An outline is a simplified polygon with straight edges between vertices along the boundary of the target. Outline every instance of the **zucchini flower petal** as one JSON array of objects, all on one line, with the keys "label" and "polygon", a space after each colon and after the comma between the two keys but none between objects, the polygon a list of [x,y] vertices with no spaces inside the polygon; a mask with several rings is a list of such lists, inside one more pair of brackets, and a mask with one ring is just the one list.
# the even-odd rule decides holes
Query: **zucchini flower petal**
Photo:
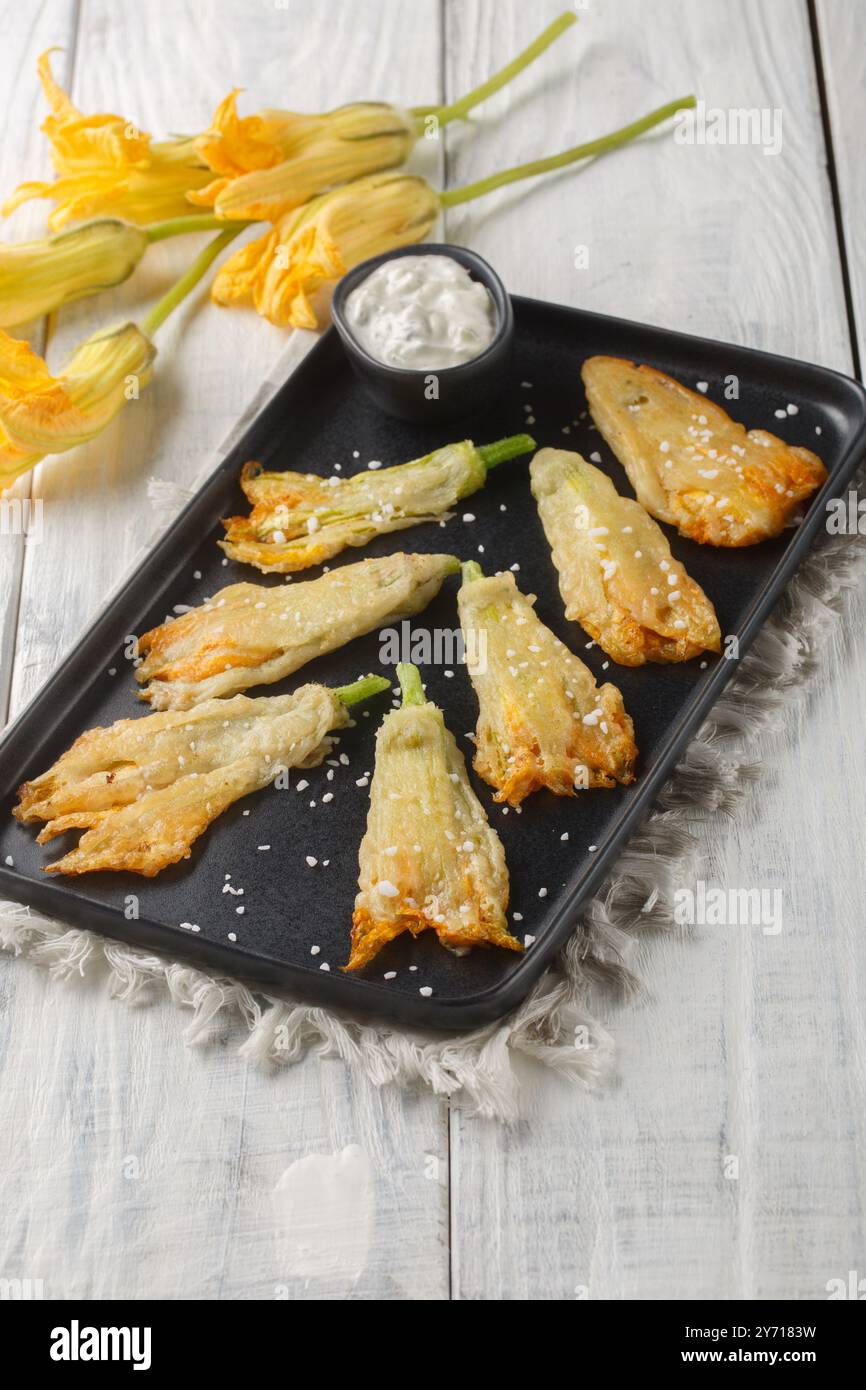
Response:
[{"label": "zucchini flower petal", "polygon": [[187,709],[205,699],[228,696],[252,686],[279,681],[315,658],[336,649],[360,635],[421,611],[438,593],[446,576],[459,570],[459,561],[451,555],[399,553],[340,567],[318,578],[286,588],[244,583],[227,586],[202,605],[142,635],[138,648],[145,658],[134,673],[153,709]]},{"label": "zucchini flower petal", "polygon": [[124,117],[107,113],[84,116],[52,78],[48,51],[39,58],[38,72],[51,112],[41,127],[50,140],[53,164],[59,177],[53,182],[37,181],[21,184],[2,209],[5,216],[30,198],[50,198],[56,205],[49,218],[49,225],[54,231],[71,221],[108,213],[140,225],[189,213],[186,193],[208,184],[212,174],[196,152],[192,139],[177,139],[155,143]]},{"label": "zucchini flower petal", "polygon": [[45,363],[26,343],[13,339],[0,330],[0,484],[4,486],[47,454],[63,452],[94,437],[106,426],[128,398],[132,384],[137,390],[149,380],[156,349],[138,327],[131,323],[94,335],[79,346],[57,378],[51,375]]},{"label": "zucchini flower petal", "polygon": [[0,329],[22,324],[75,300],[119,284],[132,273],[148,246],[147,235],[137,227],[115,219],[100,219],[37,241],[10,245],[0,244]]},{"label": "zucchini flower petal", "polygon": [[685,661],[705,650],[719,652],[722,636],[712,603],[673,555],[664,534],[639,503],[619,495],[607,475],[575,453],[546,448],[535,454],[530,470],[532,490],[551,549],[568,618],[580,623],[610,657],[625,666]]},{"label": "zucchini flower petal", "polygon": [[192,844],[226,808],[243,796],[267,786],[289,768],[317,766],[331,749],[329,732],[349,722],[347,707],[388,687],[382,677],[366,677],[336,691],[311,683],[289,695],[256,699],[239,695],[228,701],[208,700],[188,711],[156,713],[140,719],[126,719],[84,733],[48,771],[21,787],[14,815],[21,823],[45,822],[37,841],[42,844],[73,828],[86,830],[77,847],[46,867],[46,873],[78,874],[98,870],[121,870],[151,877],[168,865],[189,857]]},{"label": "zucchini flower petal", "polygon": [[439,709],[425,699],[416,667],[397,667],[404,693],[402,708],[387,713],[378,732],[367,826],[359,851],[359,891],[354,908],[349,971],[365,967],[386,943],[408,930],[414,937],[427,928],[435,930],[442,945],[452,949],[491,944],[520,952],[522,946],[508,930],[506,919],[509,885],[504,850],[470,784],[465,763]]},{"label": "zucchini flower petal", "polygon": [[477,774],[497,789],[495,799],[516,806],[532,792],[544,786],[558,795],[572,795],[582,787],[606,787],[633,782],[636,755],[632,721],[625,711],[621,694],[611,683],[598,687],[591,671],[540,621],[534,610],[535,597],[521,594],[510,571],[485,578],[475,561],[464,564],[464,581],[457,597],[466,651],[472,654],[468,670],[480,704],[474,764]]},{"label": "zucchini flower petal", "polygon": [[241,487],[254,508],[249,517],[233,517],[225,520],[226,540],[219,543],[229,557],[250,564],[265,572],[291,573],[325,562],[348,546],[363,546],[376,536],[448,516],[448,507],[485,485],[488,468],[532,449],[535,443],[529,436],[519,435],[478,448],[469,440],[447,445],[422,458],[378,471],[365,471],[348,478],[286,472],[264,472],[256,462],[247,462],[241,473]]},{"label": "zucchini flower petal", "polygon": [[[247,173],[269,168],[283,160],[303,144],[305,137],[316,131],[320,118],[276,110],[266,110],[244,118],[239,117],[237,110],[237,96],[242,89],[236,87],[226,96],[217,108],[209,129],[194,140],[196,152],[212,172],[221,176],[221,186]],[[191,195],[191,201],[212,203],[214,195],[208,198],[206,189]]]},{"label": "zucchini flower petal", "polygon": [[252,302],[259,313],[277,326],[315,328],[319,323],[310,299],[323,285],[338,280],[345,271],[373,255],[424,239],[439,212],[439,197],[422,178],[396,174],[376,174],[328,192],[280,218],[275,228],[242,248],[227,260],[213,281],[212,296],[216,303]]}]

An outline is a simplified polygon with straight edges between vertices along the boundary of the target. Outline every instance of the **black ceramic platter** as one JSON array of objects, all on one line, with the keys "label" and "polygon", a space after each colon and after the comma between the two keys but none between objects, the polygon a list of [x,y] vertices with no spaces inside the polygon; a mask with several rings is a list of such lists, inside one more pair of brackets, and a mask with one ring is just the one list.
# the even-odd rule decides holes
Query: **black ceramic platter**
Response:
[{"label": "black ceramic platter", "polygon": [[[148,712],[137,699],[124,641],[238,580],[284,583],[222,558],[220,518],[248,510],[237,483],[241,464],[255,458],[266,468],[351,475],[376,459],[387,465],[412,459],[457,436],[484,443],[528,428],[539,443],[599,457],[621,491],[630,491],[622,469],[591,426],[579,375],[584,358],[601,352],[650,363],[695,389],[697,383],[748,427],[763,427],[820,453],[830,474],[799,525],[772,542],[733,551],[697,546],[666,529],[674,553],[713,600],[725,635],[737,635],[742,656],[813,541],[825,530],[828,498],[844,494],[866,444],[866,395],[855,382],[817,366],[564,307],[515,297],[515,341],[510,377],[499,405],[450,427],[404,423],[383,416],[352,373],[335,331],[326,333],[5,735],[0,748],[0,892],[61,920],[294,995],[418,1025],[458,1030],[494,1018],[518,1003],[575,927],[586,903],[738,664],[729,658],[629,669],[610,664],[579,627],[566,621],[548,548],[529,489],[527,456],[495,468],[485,489],[459,505],[451,522],[408,529],[338,557],[337,565],[397,550],[444,551],[479,560],[487,572],[516,566],[519,587],[537,595],[539,616],[602,678],[618,684],[633,718],[640,757],[635,785],[563,798],[537,793],[506,816],[473,773],[474,785],[505,846],[510,871],[512,930],[533,939],[525,954],[480,949],[460,958],[441,948],[432,932],[393,941],[359,976],[343,973],[357,881],[357,853],[365,822],[376,727],[390,703],[388,694],[369,701],[338,745],[350,760],[326,783],[327,765],[292,777],[289,789],[271,788],[234,804],[194,845],[191,858],[151,879],[107,872],[62,880],[41,872],[75,837],[38,847],[34,832],[11,819],[16,786],[45,769],[82,731]],[[379,634],[374,633],[253,694],[280,694],[309,680],[339,685],[381,667]],[[464,667],[432,664],[421,675],[468,758],[478,707]],[[454,575],[412,626],[426,630],[457,628]],[[725,399],[725,381],[736,376],[740,398]],[[138,899],[138,917],[125,915],[130,893]],[[227,876],[243,898],[223,891]]]}]

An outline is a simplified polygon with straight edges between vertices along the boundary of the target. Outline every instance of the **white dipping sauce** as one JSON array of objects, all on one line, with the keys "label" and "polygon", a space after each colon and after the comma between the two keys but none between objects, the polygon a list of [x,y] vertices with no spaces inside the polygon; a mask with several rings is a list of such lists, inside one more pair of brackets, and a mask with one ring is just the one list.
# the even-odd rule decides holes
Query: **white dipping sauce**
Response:
[{"label": "white dipping sauce", "polygon": [[369,274],[346,300],[345,315],[355,340],[376,360],[391,367],[414,369],[440,369],[459,365],[479,356],[491,344],[496,332],[496,309],[490,294],[461,264],[447,255],[419,255],[391,258]]}]

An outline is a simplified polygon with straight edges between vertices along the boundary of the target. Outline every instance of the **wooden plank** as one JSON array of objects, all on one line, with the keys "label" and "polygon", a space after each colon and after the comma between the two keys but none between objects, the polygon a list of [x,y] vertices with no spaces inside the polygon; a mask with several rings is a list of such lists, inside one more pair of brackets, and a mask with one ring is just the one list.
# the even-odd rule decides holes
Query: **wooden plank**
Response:
[{"label": "wooden plank", "polygon": [[[3,125],[5,138],[0,146],[0,198],[6,198],[23,178],[46,177],[51,173],[47,142],[39,130],[45,107],[34,76],[38,54],[53,44],[72,46],[74,0],[23,7],[8,0],[1,0],[0,27],[4,39],[0,55],[0,76],[6,99]],[[36,523],[31,530],[31,545],[41,541],[37,515],[30,507],[31,480],[25,477],[14,484],[0,503],[0,723],[5,721],[9,698],[28,518],[33,517]],[[33,204],[23,206],[2,228],[3,241],[25,241],[41,235],[45,217]],[[44,346],[44,324],[22,325],[12,336],[27,337],[38,352]],[[62,76],[69,63],[68,53],[56,54],[57,72]]]},{"label": "wooden plank", "polygon": [[863,12],[855,0],[816,0],[815,8],[820,44],[820,58],[823,70],[851,293],[852,306],[858,338],[861,369],[866,358],[866,173],[858,137],[866,119],[866,54],[862,40]]},{"label": "wooden plank", "polygon": [[[768,773],[731,824],[715,816],[695,828],[705,850],[702,878],[721,887],[782,887],[783,931],[775,937],[749,927],[701,928],[692,935],[646,940],[633,962],[649,989],[636,1007],[601,1006],[619,1043],[618,1084],[592,1096],[536,1069],[526,1071],[525,1118],[513,1132],[456,1114],[452,1118],[453,1296],[474,1299],[825,1297],[827,1282],[861,1263],[864,1235],[863,1018],[855,1003],[865,975],[861,912],[866,873],[856,842],[864,811],[863,781],[850,775],[861,759],[864,597],[852,596],[809,705],[754,742]],[[783,150],[767,157],[755,146],[680,147],[661,133],[586,169],[524,190],[510,189],[449,214],[448,235],[485,253],[517,291],[808,358],[850,371],[851,358],[806,7],[796,3],[642,3],[583,9],[578,29],[547,56],[543,90],[510,89],[449,150],[449,173],[454,184],[603,132],[680,93],[695,91],[712,107],[760,107],[783,112]],[[505,56],[559,6],[446,5],[447,91],[468,87],[489,63]],[[739,1159],[739,1179],[725,1178],[726,1155]],[[575,269],[575,247],[589,248],[588,269]]]},{"label": "wooden plank", "polygon": [[[2,1108],[4,1211],[0,1270],[10,1277],[20,1269],[46,1279],[46,1297],[366,1297],[440,1298],[447,1296],[447,1121],[440,1102],[426,1094],[415,1100],[379,1091],[340,1063],[311,1060],[273,1076],[232,1058],[240,1034],[220,1030],[217,1046],[197,1055],[184,1052],[171,1006],[162,1002],[136,1016],[88,990],[66,992],[36,969],[6,961],[0,972],[5,984]],[[84,0],[75,49],[74,98],[84,110],[117,109],[150,131],[193,130],[207,123],[218,100],[235,84],[246,83],[245,110],[271,105],[320,111],[358,97],[390,97],[409,105],[439,96],[439,26],[436,0],[413,4],[411,31],[396,0],[376,5],[376,25],[361,23],[350,0],[287,7],[235,0],[215,6],[152,0],[144,18],[138,0]],[[185,306],[162,333],[156,379],[91,446],[40,467],[33,492],[44,500],[44,544],[27,552],[12,692],[17,710],[45,679],[154,525],[146,487],[151,474],[189,484],[240,413],[285,345],[285,336],[250,314],[197,303]],[[369,1240],[361,1271],[322,1209],[317,1258],[302,1255],[297,1231],[286,1225],[286,1188],[273,1192],[289,1165],[311,1153],[335,1154],[353,1143],[367,1155]],[[127,287],[64,312],[48,351],[53,363],[99,323],[135,315],[181,272],[193,247],[170,241],[157,247]]]}]

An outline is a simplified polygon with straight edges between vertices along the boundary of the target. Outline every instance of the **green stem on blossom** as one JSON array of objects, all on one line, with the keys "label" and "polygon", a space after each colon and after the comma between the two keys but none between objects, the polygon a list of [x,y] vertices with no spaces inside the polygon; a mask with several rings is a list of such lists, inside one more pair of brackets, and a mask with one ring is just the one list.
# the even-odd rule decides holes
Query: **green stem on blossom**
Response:
[{"label": "green stem on blossom", "polygon": [[210,241],[188,269],[150,311],[144,319],[141,326],[144,333],[150,336],[163,324],[165,320],[200,281],[213,262],[222,251],[239,233],[245,223],[232,226]]},{"label": "green stem on blossom", "polygon": [[461,567],[462,571],[462,579],[464,583],[468,583],[475,582],[485,576],[481,567],[475,560],[464,561]]},{"label": "green stem on blossom", "polygon": [[609,134],[557,154],[508,169],[481,179],[467,185],[440,193],[440,202],[444,209],[473,200],[507,184],[565,167],[580,159],[601,155],[626,143],[684,109],[692,108],[697,104],[694,95],[675,100],[637,120]]},{"label": "green stem on blossom", "polygon": [[398,663],[396,671],[402,694],[402,707],[423,705],[427,702],[418,668],[410,663]]},{"label": "green stem on blossom", "polygon": [[359,678],[351,684],[333,688],[332,692],[345,706],[350,707],[388,689],[391,683],[387,678],[373,675],[369,675]]},{"label": "green stem on blossom", "polygon": [[476,446],[477,452],[488,471],[499,464],[534,450],[536,446],[536,442],[529,434],[521,433],[498,440],[489,444]]},{"label": "green stem on blossom", "polygon": [[411,114],[421,121],[433,116],[441,127],[456,119],[465,119],[473,108],[497,92],[511,81],[547,49],[563,32],[577,21],[577,15],[572,12],[564,12],[554,21],[520,54],[503,68],[457,101],[439,106],[413,108]]},{"label": "green stem on blossom", "polygon": [[[214,230],[222,230],[226,228],[226,220],[211,214],[204,213],[179,217],[151,224],[142,228],[151,244],[167,238],[183,234]],[[239,227],[253,225],[253,222],[240,222],[233,224]]]}]

